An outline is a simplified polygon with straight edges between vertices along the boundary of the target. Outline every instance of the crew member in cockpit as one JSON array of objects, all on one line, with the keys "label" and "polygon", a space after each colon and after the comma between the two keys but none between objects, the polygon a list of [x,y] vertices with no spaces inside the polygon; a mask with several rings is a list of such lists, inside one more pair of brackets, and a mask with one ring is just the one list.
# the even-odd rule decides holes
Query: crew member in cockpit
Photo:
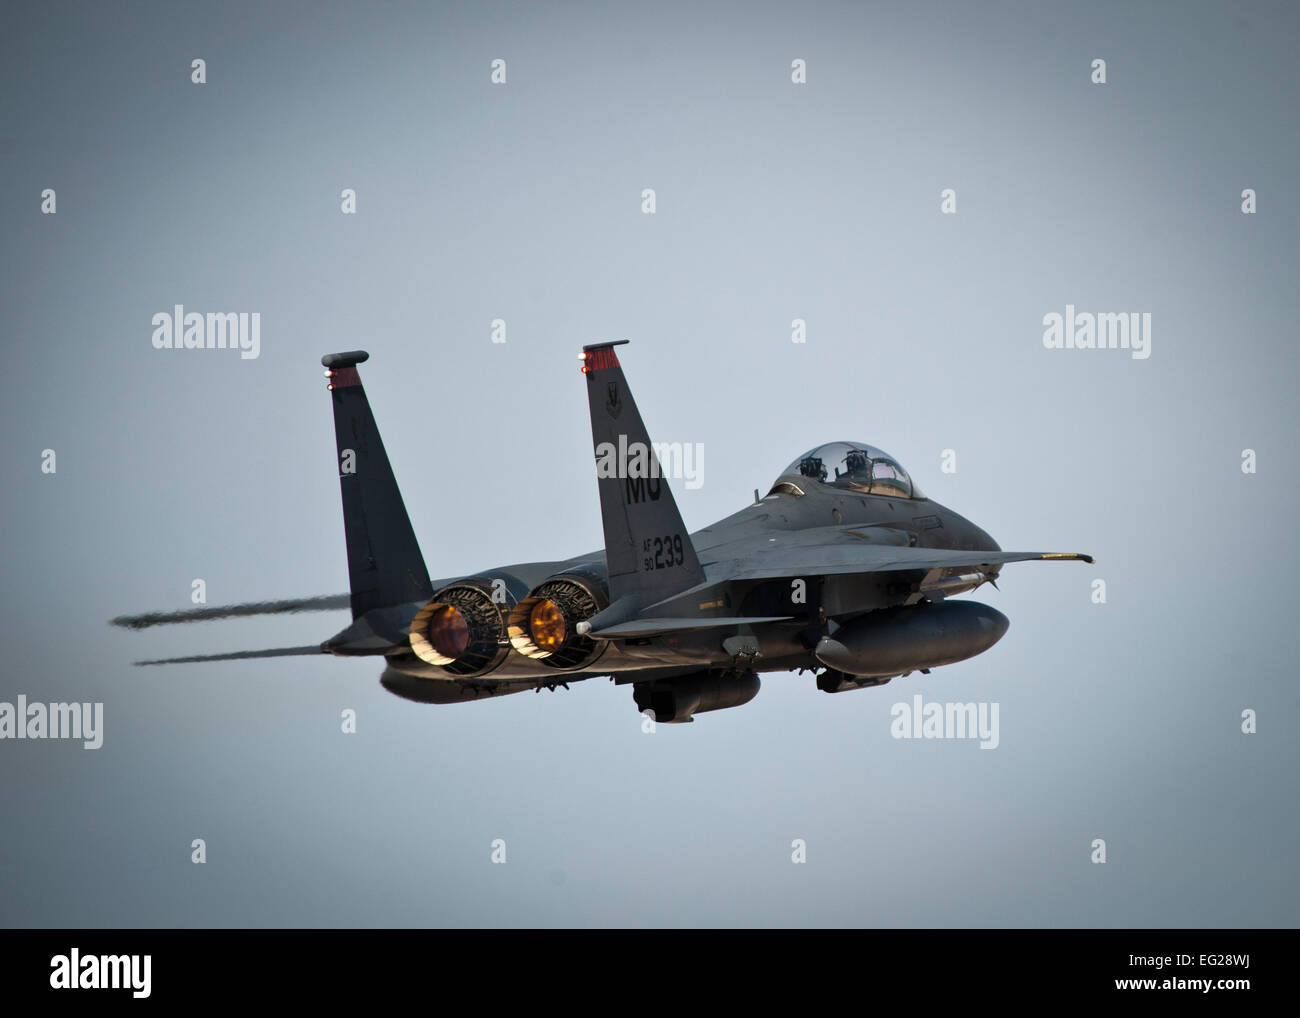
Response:
[{"label": "crew member in cockpit", "polygon": [[800,464],[800,471],[801,475],[818,481],[825,482],[827,477],[827,470],[821,458],[813,456],[811,456],[802,460]]},{"label": "crew member in cockpit", "polygon": [[845,455],[846,477],[849,484],[866,488],[870,486],[872,473],[871,460],[865,451],[857,449],[852,449]]}]

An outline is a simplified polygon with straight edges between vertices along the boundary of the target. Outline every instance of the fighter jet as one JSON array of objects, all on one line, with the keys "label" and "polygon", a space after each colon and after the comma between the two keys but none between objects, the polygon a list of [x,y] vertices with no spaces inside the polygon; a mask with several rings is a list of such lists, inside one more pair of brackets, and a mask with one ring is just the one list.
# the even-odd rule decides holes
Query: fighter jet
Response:
[{"label": "fighter jet", "polygon": [[818,690],[835,693],[882,685],[896,678],[965,660],[991,648],[1007,631],[1009,619],[989,605],[953,598],[994,582],[1005,564],[1030,560],[1094,560],[1079,553],[1005,552],[983,529],[924,495],[898,460],[870,444],[840,440],[798,455],[751,505],[693,534],[688,533],[616,354],[621,340],[584,346],[580,369],[586,380],[605,548],[572,558],[500,566],[467,576],[430,579],[358,372],[366,351],[339,352],[322,357],[333,407],[350,587],[349,594],[120,617],[111,623],[131,628],[229,617],[350,608],[353,623],[319,645],[138,662],[160,664],[317,654],[384,657],[383,686],[407,700],[438,704],[477,700],[604,676],[631,688],[636,709],[662,723],[691,722],[697,714],[744,705],[759,693],[759,673],[812,671]]}]

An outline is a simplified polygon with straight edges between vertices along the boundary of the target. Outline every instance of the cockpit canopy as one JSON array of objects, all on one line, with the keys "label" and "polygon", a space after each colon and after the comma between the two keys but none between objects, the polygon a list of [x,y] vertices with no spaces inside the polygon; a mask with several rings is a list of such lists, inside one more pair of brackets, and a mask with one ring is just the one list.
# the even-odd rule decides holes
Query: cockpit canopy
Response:
[{"label": "cockpit canopy", "polygon": [[862,443],[834,442],[810,450],[787,467],[771,492],[804,493],[789,490],[805,482],[814,482],[851,491],[902,498],[924,498],[913,484],[908,474],[898,462],[882,450]]}]

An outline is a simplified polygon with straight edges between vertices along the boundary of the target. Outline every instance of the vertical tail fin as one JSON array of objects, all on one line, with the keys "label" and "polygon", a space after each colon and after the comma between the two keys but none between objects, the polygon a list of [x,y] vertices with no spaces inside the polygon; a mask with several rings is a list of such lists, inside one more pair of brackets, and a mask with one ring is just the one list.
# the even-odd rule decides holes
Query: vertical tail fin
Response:
[{"label": "vertical tail fin", "polygon": [[322,359],[332,397],[351,592],[351,607],[354,620],[371,610],[426,599],[432,595],[428,573],[356,367],[370,356],[364,350],[325,355]]},{"label": "vertical tail fin", "polygon": [[613,348],[627,340],[586,346],[583,353],[602,516],[611,601],[637,594],[644,604],[653,603],[704,581],[704,574]]}]

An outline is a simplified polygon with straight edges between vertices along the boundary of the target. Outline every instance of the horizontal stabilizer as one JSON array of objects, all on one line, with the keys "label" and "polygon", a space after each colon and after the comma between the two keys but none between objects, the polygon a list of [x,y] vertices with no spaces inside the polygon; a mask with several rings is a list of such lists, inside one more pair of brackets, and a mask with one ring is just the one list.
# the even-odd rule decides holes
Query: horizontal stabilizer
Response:
[{"label": "horizontal stabilizer", "polygon": [[352,604],[350,594],[341,594],[275,601],[254,602],[232,605],[206,607],[173,612],[155,612],[134,616],[120,616],[110,620],[111,625],[138,630],[152,626],[235,617],[346,609]]},{"label": "horizontal stabilizer", "polygon": [[790,621],[793,616],[775,616],[771,617],[679,618],[646,618],[618,624],[586,634],[592,638],[611,640],[654,636],[673,632],[706,630],[716,628],[727,628],[750,624]]},{"label": "horizontal stabilizer", "polygon": [[181,657],[133,662],[138,666],[207,662],[278,657],[319,655],[325,653],[319,644],[300,647],[276,648],[262,650],[233,652],[221,654]]}]

